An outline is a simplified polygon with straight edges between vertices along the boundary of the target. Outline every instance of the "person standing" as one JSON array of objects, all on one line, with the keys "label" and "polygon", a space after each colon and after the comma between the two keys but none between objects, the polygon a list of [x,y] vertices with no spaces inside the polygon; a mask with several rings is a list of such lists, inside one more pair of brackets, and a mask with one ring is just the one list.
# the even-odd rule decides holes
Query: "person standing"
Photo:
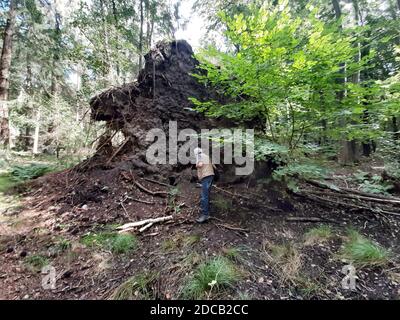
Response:
[{"label": "person standing", "polygon": [[196,165],[198,178],[201,184],[201,213],[200,217],[195,221],[199,223],[204,223],[209,219],[210,211],[210,193],[211,189],[214,179],[215,174],[213,165],[210,160],[209,156],[203,152],[202,148],[195,148],[194,153],[196,157]]}]

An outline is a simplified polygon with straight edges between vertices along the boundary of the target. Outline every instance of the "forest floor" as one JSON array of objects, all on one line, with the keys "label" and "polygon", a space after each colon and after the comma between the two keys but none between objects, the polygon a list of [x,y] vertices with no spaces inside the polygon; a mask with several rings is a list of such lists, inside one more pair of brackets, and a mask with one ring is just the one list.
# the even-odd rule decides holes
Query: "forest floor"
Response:
[{"label": "forest floor", "polygon": [[[235,299],[400,299],[400,278],[399,247],[400,217],[388,215],[384,217],[370,212],[350,210],[339,205],[324,205],[287,191],[279,185],[262,183],[218,186],[212,191],[212,217],[207,224],[200,225],[193,223],[199,212],[198,208],[200,188],[183,174],[175,186],[162,185],[127,172],[114,169],[93,171],[89,178],[71,170],[50,174],[37,180],[21,190],[18,196],[0,191],[0,299],[173,299],[186,298]],[[355,266],[355,289],[345,289],[342,284],[347,274],[341,270],[350,263],[345,253],[354,240],[354,232],[367,241],[373,241],[376,250],[387,253],[387,259],[367,261]],[[172,215],[172,220],[154,225],[143,232],[135,231],[133,237],[119,238],[115,228],[129,222]],[[54,267],[56,272],[55,287],[44,290],[42,268],[47,265]],[[329,182],[342,186],[356,168],[346,169],[336,168]],[[217,276],[219,272],[226,273],[230,280],[225,282]],[[371,172],[374,164],[366,164],[361,169]],[[315,187],[307,185],[302,187],[313,193]],[[136,186],[134,181],[139,182],[147,191]],[[152,195],[148,191],[161,193]]]}]

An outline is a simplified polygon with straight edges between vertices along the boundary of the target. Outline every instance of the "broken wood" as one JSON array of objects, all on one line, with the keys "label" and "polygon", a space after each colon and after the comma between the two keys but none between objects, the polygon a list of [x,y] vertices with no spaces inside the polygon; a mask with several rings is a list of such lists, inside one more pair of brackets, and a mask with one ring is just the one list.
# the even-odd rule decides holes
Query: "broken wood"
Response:
[{"label": "broken wood", "polygon": [[141,233],[153,226],[155,224],[152,222],[148,224],[147,224],[143,227],[139,229],[140,234]]},{"label": "broken wood", "polygon": [[129,223],[126,224],[117,228],[117,230],[125,231],[134,229],[134,228],[145,225],[163,222],[174,219],[172,215],[169,216],[151,219],[148,219],[140,221]]}]

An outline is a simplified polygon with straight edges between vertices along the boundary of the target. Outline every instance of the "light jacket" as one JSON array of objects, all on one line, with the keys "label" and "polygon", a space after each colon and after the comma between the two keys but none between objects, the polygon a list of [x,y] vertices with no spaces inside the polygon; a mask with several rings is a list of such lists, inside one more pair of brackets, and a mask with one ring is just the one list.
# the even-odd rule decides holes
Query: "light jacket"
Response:
[{"label": "light jacket", "polygon": [[209,156],[206,156],[208,155],[201,153],[197,159],[197,164],[200,162],[204,163],[203,164],[203,166],[199,168],[198,166],[197,171],[199,181],[200,181],[204,178],[210,176],[215,176],[213,164],[211,162]]}]

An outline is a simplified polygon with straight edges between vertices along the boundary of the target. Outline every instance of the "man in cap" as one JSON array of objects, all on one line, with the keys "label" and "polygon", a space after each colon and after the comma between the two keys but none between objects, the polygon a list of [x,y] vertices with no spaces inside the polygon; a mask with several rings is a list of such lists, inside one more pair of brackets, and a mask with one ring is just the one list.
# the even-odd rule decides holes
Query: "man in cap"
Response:
[{"label": "man in cap", "polygon": [[196,166],[197,170],[198,178],[201,184],[201,213],[200,217],[196,221],[199,223],[205,223],[209,218],[210,203],[209,205],[210,192],[213,182],[215,174],[213,165],[210,160],[209,156],[203,152],[202,148],[195,148],[194,153],[196,157]]}]

